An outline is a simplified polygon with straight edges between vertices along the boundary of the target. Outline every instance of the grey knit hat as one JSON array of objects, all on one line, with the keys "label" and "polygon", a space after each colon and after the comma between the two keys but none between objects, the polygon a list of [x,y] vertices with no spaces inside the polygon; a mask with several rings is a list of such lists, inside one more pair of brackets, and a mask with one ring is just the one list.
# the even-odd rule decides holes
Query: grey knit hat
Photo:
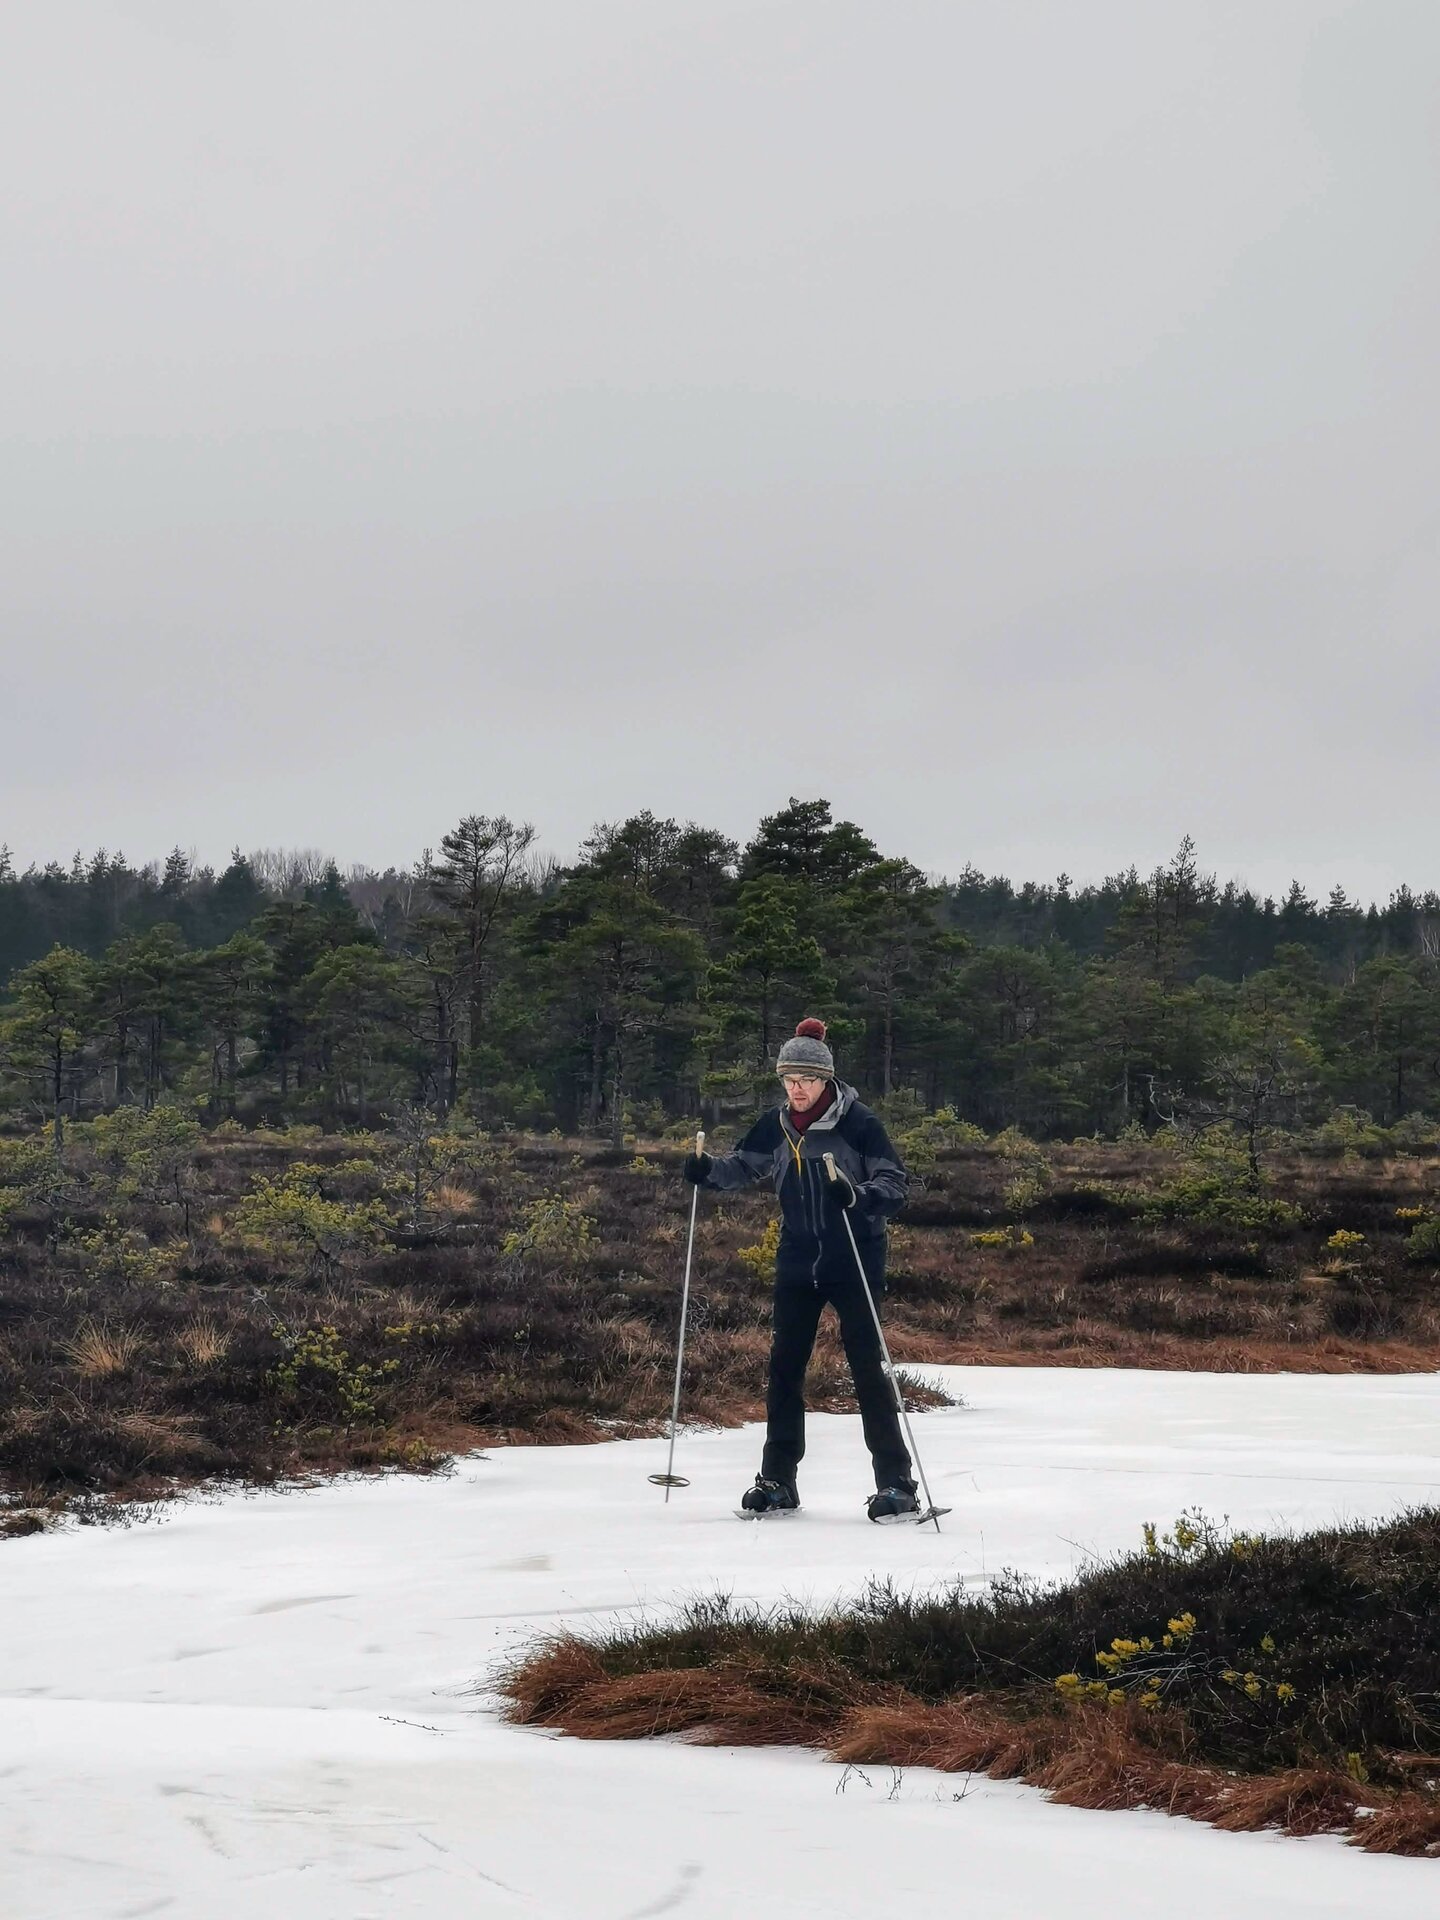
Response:
[{"label": "grey knit hat", "polygon": [[805,1018],[798,1024],[795,1036],[784,1042],[778,1053],[775,1072],[782,1076],[788,1072],[824,1079],[835,1079],[835,1069],[831,1049],[826,1043],[826,1024],[815,1018]]}]

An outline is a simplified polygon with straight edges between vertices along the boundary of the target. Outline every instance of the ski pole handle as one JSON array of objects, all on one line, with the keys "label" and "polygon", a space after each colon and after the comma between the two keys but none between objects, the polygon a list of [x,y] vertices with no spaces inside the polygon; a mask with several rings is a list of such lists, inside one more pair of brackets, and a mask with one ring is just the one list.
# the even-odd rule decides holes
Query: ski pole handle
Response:
[{"label": "ski pole handle", "polygon": [[704,1129],[697,1130],[696,1138],[695,1151],[697,1156],[703,1153],[705,1134]]},{"label": "ski pole handle", "polygon": [[832,1184],[848,1189],[850,1197],[847,1201],[841,1196],[841,1204],[847,1209],[855,1203],[856,1191],[853,1180],[838,1170],[833,1153],[828,1151],[822,1156],[827,1169],[829,1179]]}]

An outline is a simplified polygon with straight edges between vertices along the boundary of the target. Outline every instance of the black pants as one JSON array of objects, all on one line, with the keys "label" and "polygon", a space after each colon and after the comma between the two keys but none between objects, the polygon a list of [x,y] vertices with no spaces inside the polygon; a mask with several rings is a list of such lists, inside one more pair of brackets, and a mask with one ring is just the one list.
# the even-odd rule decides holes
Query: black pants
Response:
[{"label": "black pants", "polygon": [[842,1340],[859,1403],[865,1440],[871,1454],[877,1488],[914,1485],[909,1455],[903,1437],[891,1387],[885,1375],[879,1339],[858,1277],[828,1281],[822,1277],[821,1285],[780,1282],[774,1294],[774,1324],[767,1397],[767,1435],[761,1470],[763,1477],[793,1485],[805,1449],[803,1388],[821,1314],[828,1301],[838,1315]]}]

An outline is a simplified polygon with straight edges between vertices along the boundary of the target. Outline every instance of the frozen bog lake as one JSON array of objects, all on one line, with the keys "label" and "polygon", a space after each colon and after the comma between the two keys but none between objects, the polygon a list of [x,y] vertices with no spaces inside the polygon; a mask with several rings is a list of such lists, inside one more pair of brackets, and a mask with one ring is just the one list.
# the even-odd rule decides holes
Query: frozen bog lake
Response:
[{"label": "frozen bog lake", "polygon": [[866,1524],[867,1466],[856,1417],[813,1417],[799,1518],[747,1525],[731,1511],[758,1464],[758,1430],[681,1435],[676,1466],[693,1480],[666,1505],[645,1475],[664,1466],[663,1442],[503,1449],[461,1461],[449,1479],[392,1478],[189,1501],[128,1530],[74,1529],[0,1548],[0,1912],[9,1920],[254,1920],[458,1920],[458,1916],[730,1920],[737,1914],[923,1920],[972,1910],[991,1920],[1150,1920],[1150,1916],[1430,1916],[1440,1892],[1436,1863],[1364,1856],[1333,1841],[1232,1835],[1150,1813],[1103,1814],[1053,1807],[1027,1787],[913,1770],[848,1778],[814,1754],[578,1741],[504,1726],[471,1690],[526,1638],[551,1627],[664,1611],[689,1593],[830,1600],[878,1573],[905,1582],[984,1578],[1006,1566],[1059,1577],[1194,1505],[1252,1530],[1386,1517],[1440,1496],[1440,1376],[1338,1377],[972,1368],[931,1370],[967,1403],[915,1421],[934,1494],[955,1509],[943,1531]]}]

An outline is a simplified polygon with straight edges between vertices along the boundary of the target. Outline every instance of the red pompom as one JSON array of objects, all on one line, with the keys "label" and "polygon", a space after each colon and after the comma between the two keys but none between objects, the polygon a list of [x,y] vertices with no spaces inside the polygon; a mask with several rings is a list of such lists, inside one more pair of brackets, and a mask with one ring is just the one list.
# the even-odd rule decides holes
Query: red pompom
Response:
[{"label": "red pompom", "polygon": [[797,1037],[804,1037],[811,1038],[824,1042],[827,1031],[826,1023],[814,1017],[808,1017],[801,1020],[795,1031]]}]

